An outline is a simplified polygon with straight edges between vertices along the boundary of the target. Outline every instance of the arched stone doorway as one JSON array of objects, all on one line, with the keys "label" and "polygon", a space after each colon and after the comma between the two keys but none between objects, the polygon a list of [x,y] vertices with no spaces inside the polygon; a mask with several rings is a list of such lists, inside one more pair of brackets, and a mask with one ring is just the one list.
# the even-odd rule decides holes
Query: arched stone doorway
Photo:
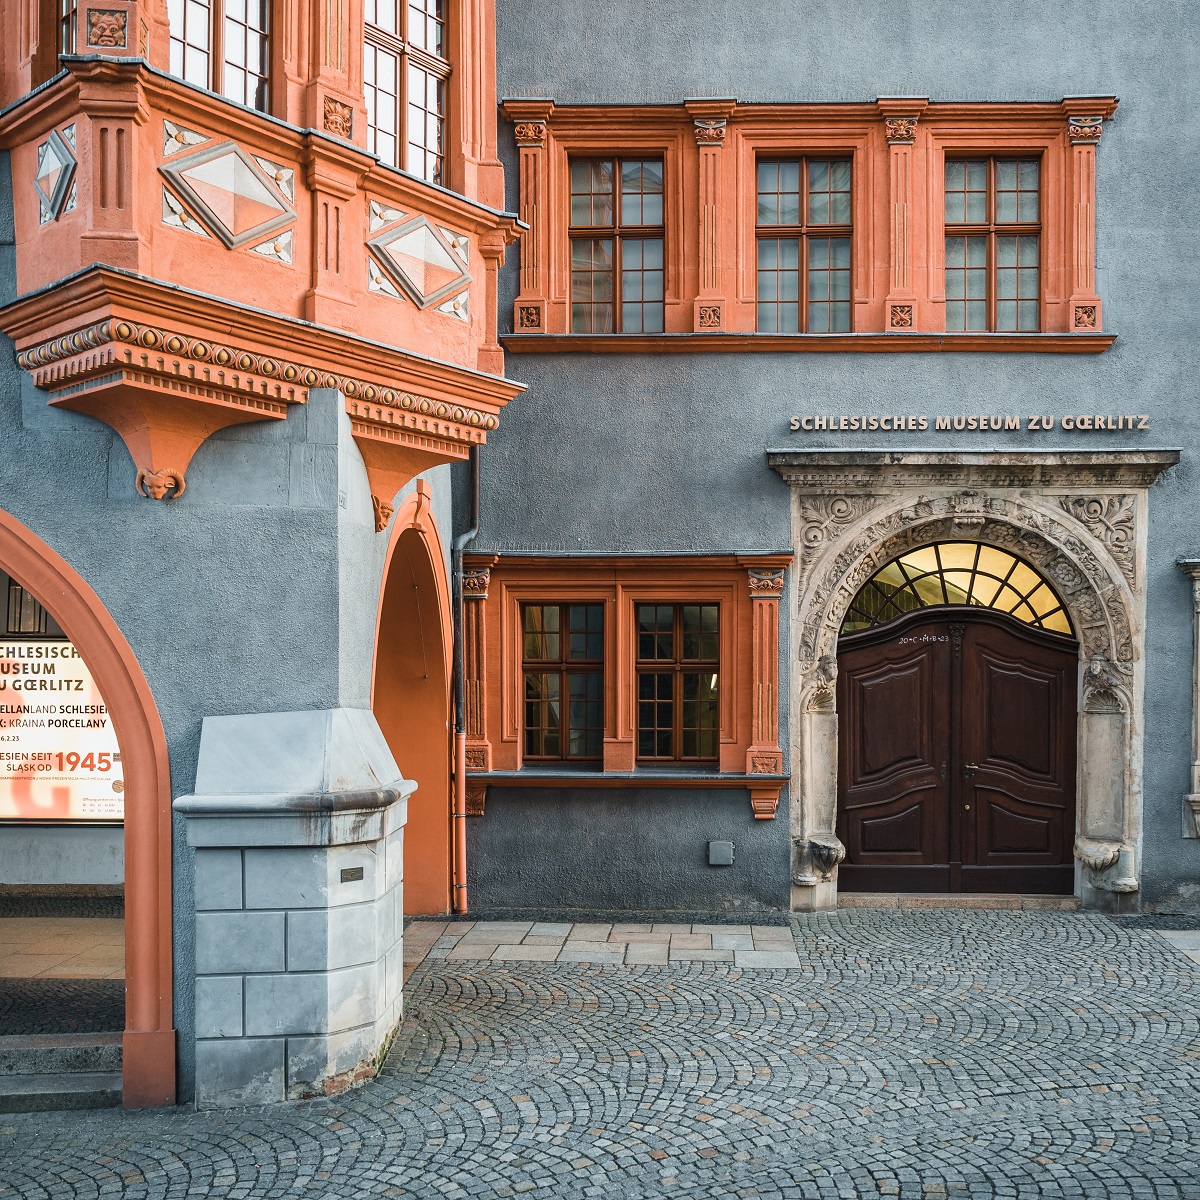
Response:
[{"label": "arched stone doorway", "polygon": [[1074,893],[1078,647],[1067,611],[1052,582],[1016,555],[992,545],[967,540],[926,544],[886,563],[859,591],[846,613],[837,643],[839,744],[837,837],[847,850],[837,874],[841,891]]},{"label": "arched stone doorway", "polygon": [[838,747],[837,640],[849,605],[876,570],[905,551],[932,542],[966,539],[1012,551],[1054,583],[1079,638],[1077,826],[1074,848],[1079,864],[1077,889],[1086,906],[1110,909],[1136,908],[1141,830],[1146,511],[1149,485],[1179,457],[1176,452],[968,454],[963,453],[777,452],[768,461],[791,484],[794,549],[791,663],[791,827],[794,840],[792,908],[810,910],[837,906],[837,870],[846,850],[836,835]]},{"label": "arched stone doorway", "polygon": [[452,807],[451,802],[451,664],[450,597],[442,543],[430,509],[430,491],[424,480],[417,480],[416,490],[402,501],[396,512],[382,582],[372,688],[372,709],[403,775],[419,785],[409,803],[404,845],[404,910],[406,914],[448,913],[451,906]]},{"label": "arched stone doorway", "polygon": [[41,602],[82,656],[99,687],[112,718],[122,756],[125,787],[125,937],[126,1021],[122,1050],[123,1103],[129,1108],[175,1103],[175,1035],[172,1016],[172,903],[170,774],[164,732],[151,691],[133,651],[93,590],[67,562],[12,516],[0,510],[0,567]]}]

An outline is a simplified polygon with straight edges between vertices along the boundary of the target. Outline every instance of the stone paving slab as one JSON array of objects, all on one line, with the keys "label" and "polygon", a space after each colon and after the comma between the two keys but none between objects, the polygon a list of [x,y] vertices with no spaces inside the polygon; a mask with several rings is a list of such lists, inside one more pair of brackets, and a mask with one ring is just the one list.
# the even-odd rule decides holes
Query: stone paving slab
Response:
[{"label": "stone paving slab", "polygon": [[[696,961],[735,962],[747,969],[800,969],[790,928],[773,926],[652,923],[582,923],[506,922],[482,920],[471,923],[434,923],[439,931],[436,936],[423,931],[417,940],[406,935],[404,954],[406,972],[410,974],[426,956],[444,960],[547,961],[644,965]],[[408,929],[419,929],[425,922],[413,922]],[[641,952],[650,947],[654,953]]]},{"label": "stone paving slab", "polygon": [[[191,1200],[268,1200],[403,1197],[407,1200],[661,1200],[875,1200],[1200,1200],[1200,967],[1158,932],[1093,915],[1028,911],[857,909],[797,918],[790,947],[801,969],[742,968],[735,962],[692,961],[655,965],[493,961],[434,957],[443,935],[409,980],[406,1018],[379,1079],[335,1098],[287,1106],[216,1113],[120,1111],[0,1117],[0,1200]],[[661,952],[670,946],[627,944],[626,954]]]}]

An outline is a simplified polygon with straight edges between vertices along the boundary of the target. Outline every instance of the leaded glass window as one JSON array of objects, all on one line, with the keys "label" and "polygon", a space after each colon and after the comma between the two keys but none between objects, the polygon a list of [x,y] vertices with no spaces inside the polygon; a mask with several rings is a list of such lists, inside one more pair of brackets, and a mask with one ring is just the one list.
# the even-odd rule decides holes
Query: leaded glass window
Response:
[{"label": "leaded glass window", "polygon": [[664,202],[663,163],[657,160],[606,160],[573,160],[570,165],[571,330],[578,333],[662,332],[664,328]]},{"label": "leaded glass window", "polygon": [[563,760],[600,761],[603,755],[604,710],[603,695],[604,608],[602,604],[527,604],[522,607],[524,722],[524,756],[527,761]]},{"label": "leaded glass window", "polygon": [[840,629],[844,635],[883,625],[924,608],[939,606],[979,606],[999,611],[1036,628],[1071,636],[1073,629],[1063,603],[1051,584],[1034,567],[1002,549],[975,542],[940,542],[911,551],[886,564],[857,592]]},{"label": "leaded glass window", "polygon": [[764,159],[757,163],[757,329],[761,332],[848,332],[851,328],[851,162],[847,159]]},{"label": "leaded glass window", "polygon": [[947,159],[945,165],[945,209],[946,219],[945,266],[946,324],[947,331],[1036,332],[1040,327],[1040,162],[1036,159],[998,158]]}]

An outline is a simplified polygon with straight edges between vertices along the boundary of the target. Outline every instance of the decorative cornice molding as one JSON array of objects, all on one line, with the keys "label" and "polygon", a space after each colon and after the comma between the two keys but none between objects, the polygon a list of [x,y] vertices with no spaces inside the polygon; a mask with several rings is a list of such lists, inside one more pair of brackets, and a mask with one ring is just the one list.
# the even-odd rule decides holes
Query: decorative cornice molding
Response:
[{"label": "decorative cornice molding", "polygon": [[513,333],[500,337],[505,348],[516,353],[694,353],[698,351],[746,353],[833,353],[856,352],[877,353],[988,352],[1098,354],[1112,347],[1117,335],[1085,330],[1071,333],[931,333],[887,332],[832,334],[777,334],[714,332],[666,334],[617,334]]},{"label": "decorative cornice molding", "polygon": [[[992,454],[951,451],[907,452],[768,450],[766,454],[768,464],[796,489],[826,494],[846,488],[864,489],[874,492],[916,487],[1060,487],[1074,490],[1085,487],[1147,487],[1181,458],[1178,450],[1000,452]],[[845,497],[835,496],[833,503],[846,501]]]}]

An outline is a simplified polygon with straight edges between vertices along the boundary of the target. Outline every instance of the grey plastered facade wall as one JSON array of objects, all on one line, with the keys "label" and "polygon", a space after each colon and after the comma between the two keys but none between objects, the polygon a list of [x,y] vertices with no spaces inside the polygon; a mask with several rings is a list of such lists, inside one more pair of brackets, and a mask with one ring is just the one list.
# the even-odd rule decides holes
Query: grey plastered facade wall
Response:
[{"label": "grey plastered facade wall", "polygon": [[[129,642],[149,683],[167,736],[173,797],[193,789],[201,725],[207,715],[369,706],[374,635],[387,535],[377,534],[364,472],[338,392],[314,390],[307,405],[292,407],[284,421],[240,426],[214,435],[200,447],[188,471],[186,495],[166,503],[149,502],[134,491],[134,468],[124,445],[107,426],[77,413],[52,409],[15,361],[11,342],[4,338],[0,363],[0,505],[60,554],[92,587]],[[181,1101],[192,1097],[194,1053],[193,979],[195,954],[193,862],[181,818],[174,821],[174,989]],[[0,303],[16,296],[7,155],[0,159],[0,251]],[[449,468],[429,472],[435,518],[449,529]],[[0,828],[0,878],[5,874],[4,831]]]},{"label": "grey plastered facade wall", "polygon": [[[704,552],[789,545],[787,488],[764,465],[766,448],[925,449],[1182,448],[1184,458],[1150,492],[1147,570],[1145,796],[1142,847],[1142,905],[1200,907],[1200,843],[1180,838],[1180,797],[1189,790],[1191,596],[1175,559],[1200,555],[1200,482],[1195,469],[1196,316],[1191,284],[1197,269],[1196,127],[1175,117],[1188,109],[1200,42],[1200,10],[1182,2],[1135,6],[1104,0],[1071,9],[1022,0],[981,7],[944,0],[875,0],[850,7],[828,0],[803,5],[751,3],[623,6],[620,15],[576,0],[498,6],[499,95],[552,97],[557,104],[675,104],[694,96],[736,97],[741,102],[863,102],[883,95],[983,101],[1057,100],[1067,95],[1117,94],[1121,104],[1098,149],[1096,264],[1107,329],[1119,335],[1115,347],[1098,357],[1033,354],[907,354],[509,355],[508,372],[530,384],[484,456],[484,509],[479,551],[557,553]],[[1149,413],[1148,433],[1047,433],[855,435],[789,433],[791,414],[905,412],[956,415],[967,413]],[[511,190],[518,176],[510,126],[500,125]],[[509,256],[502,315],[516,294],[516,252]],[[487,832],[476,832],[477,860],[492,853]]]}]

